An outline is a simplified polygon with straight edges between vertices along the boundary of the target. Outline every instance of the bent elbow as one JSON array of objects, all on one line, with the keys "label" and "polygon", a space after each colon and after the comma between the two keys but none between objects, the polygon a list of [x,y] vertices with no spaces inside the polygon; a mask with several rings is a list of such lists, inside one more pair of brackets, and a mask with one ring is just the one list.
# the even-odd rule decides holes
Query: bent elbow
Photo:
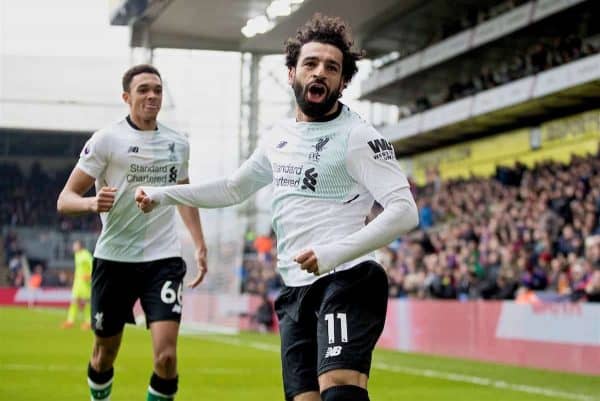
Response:
[{"label": "bent elbow", "polygon": [[56,209],[58,213],[58,214],[68,216],[73,215],[77,215],[76,211],[72,210],[69,204],[69,196],[67,192],[64,191],[59,194],[56,204]]},{"label": "bent elbow", "polygon": [[419,226],[419,214],[418,209],[414,200],[412,199],[403,199],[400,207],[401,207],[399,215],[402,220],[402,229],[403,233],[407,233]]},{"label": "bent elbow", "polygon": [[65,210],[64,203],[62,199],[62,193],[61,193],[58,198],[56,204],[56,210],[58,214],[64,215],[66,211]]}]

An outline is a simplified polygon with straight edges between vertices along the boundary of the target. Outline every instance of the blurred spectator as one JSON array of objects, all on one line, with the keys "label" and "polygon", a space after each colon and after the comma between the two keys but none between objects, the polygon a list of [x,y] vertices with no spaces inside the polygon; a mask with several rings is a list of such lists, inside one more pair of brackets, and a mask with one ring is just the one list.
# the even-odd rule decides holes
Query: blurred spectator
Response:
[{"label": "blurred spectator", "polygon": [[268,261],[268,258],[270,258],[273,247],[274,240],[272,232],[270,236],[262,235],[257,236],[253,244],[258,256],[261,261]]},{"label": "blurred spectator", "polygon": [[[91,214],[74,218],[59,216],[56,212],[56,201],[59,193],[70,171],[59,171],[53,176],[46,172],[39,163],[33,163],[28,174],[24,173],[16,164],[0,162],[0,168],[3,172],[3,178],[0,183],[0,226],[6,227],[23,226],[54,226],[64,231],[77,230],[99,231],[101,227],[98,215]],[[11,241],[9,236],[6,241]]]},{"label": "blurred spectator", "polygon": [[34,268],[29,278],[27,288],[28,286],[28,307],[33,307],[39,296],[39,292],[42,286],[43,276],[43,272],[44,268],[41,264],[37,264]]},{"label": "blurred spectator", "polygon": [[585,288],[586,295],[588,302],[600,302],[600,269],[596,269],[592,274],[588,283]]},{"label": "blurred spectator", "polygon": [[259,332],[263,333],[272,331],[274,323],[274,309],[271,301],[267,295],[263,294],[261,297],[261,304],[258,308],[255,317],[256,323],[258,324]]},{"label": "blurred spectator", "polygon": [[433,211],[429,203],[425,201],[418,200],[419,218],[419,222],[420,228],[424,229],[428,229],[434,225],[434,220]]}]

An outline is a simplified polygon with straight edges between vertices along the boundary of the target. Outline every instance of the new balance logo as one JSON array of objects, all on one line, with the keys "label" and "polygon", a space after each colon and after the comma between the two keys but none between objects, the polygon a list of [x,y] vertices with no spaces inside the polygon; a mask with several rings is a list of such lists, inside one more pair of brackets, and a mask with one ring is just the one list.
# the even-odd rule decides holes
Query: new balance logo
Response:
[{"label": "new balance logo", "polygon": [[341,354],[342,350],[342,346],[334,346],[332,347],[328,347],[325,356],[325,358],[334,357],[338,356]]},{"label": "new balance logo", "polygon": [[128,153],[139,153],[139,147],[137,146],[129,146],[128,151]]},{"label": "new balance logo", "polygon": [[393,147],[392,146],[389,142],[384,139],[374,139],[376,140],[368,141],[368,144],[374,153],[379,153],[385,150],[393,151]]},{"label": "new balance logo", "polygon": [[315,167],[308,169],[305,172],[305,176],[303,180],[303,184],[301,188],[304,189],[309,189],[314,192],[315,192],[315,187],[317,182],[316,177],[317,179],[319,173],[315,172]]},{"label": "new balance logo", "polygon": [[281,149],[282,148],[286,145],[287,145],[288,142],[286,140],[282,140],[276,147],[277,149]]},{"label": "new balance logo", "polygon": [[176,313],[181,314],[182,308],[182,306],[178,304],[175,304],[172,309],[172,312]]}]

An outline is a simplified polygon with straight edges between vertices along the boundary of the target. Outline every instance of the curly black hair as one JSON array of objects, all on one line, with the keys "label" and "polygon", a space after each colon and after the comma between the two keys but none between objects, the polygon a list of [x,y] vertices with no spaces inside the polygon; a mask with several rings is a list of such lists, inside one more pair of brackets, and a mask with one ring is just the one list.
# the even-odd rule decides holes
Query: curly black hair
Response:
[{"label": "curly black hair", "polygon": [[365,54],[364,50],[353,51],[352,47],[354,43],[351,35],[350,28],[345,21],[338,17],[329,17],[317,13],[303,26],[298,30],[295,36],[287,39],[285,43],[286,65],[289,68],[296,67],[301,48],[305,44],[311,42],[316,42],[333,45],[339,49],[343,54],[342,77],[347,85],[358,70],[357,61],[363,58]]}]

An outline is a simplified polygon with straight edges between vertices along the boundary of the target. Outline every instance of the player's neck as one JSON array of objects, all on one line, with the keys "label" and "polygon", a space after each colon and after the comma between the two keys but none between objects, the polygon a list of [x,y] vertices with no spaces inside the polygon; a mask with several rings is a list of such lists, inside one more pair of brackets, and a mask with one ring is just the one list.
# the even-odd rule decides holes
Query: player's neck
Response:
[{"label": "player's neck", "polygon": [[311,117],[302,112],[301,108],[296,104],[296,122],[325,122],[330,121],[336,118],[341,113],[342,105],[338,100],[333,107],[327,113],[322,116],[316,117]]},{"label": "player's neck", "polygon": [[157,123],[156,119],[149,120],[145,120],[131,113],[127,118],[127,120],[132,127],[137,130],[144,131],[152,131],[157,130]]}]

